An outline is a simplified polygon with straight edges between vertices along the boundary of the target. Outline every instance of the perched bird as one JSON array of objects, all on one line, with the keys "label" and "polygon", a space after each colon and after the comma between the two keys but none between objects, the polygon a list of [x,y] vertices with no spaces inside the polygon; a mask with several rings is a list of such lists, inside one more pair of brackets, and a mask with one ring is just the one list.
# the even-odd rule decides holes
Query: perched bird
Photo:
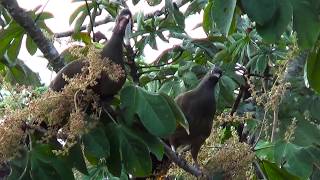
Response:
[{"label": "perched bird", "polygon": [[[115,26],[113,30],[113,33],[110,39],[104,47],[101,53],[101,60],[108,59],[112,62],[118,65],[125,71],[123,56],[123,40],[128,30],[132,30],[132,13],[127,9],[123,9],[120,13],[117,18]],[[101,99],[109,98],[115,94],[120,90],[124,83],[126,79],[126,75],[120,78],[117,82],[110,80],[107,74],[103,72],[100,77],[97,81],[97,84],[92,88],[95,93],[99,95]],[[81,60],[77,61],[73,61],[67,65],[57,73],[57,76],[53,80],[49,86],[49,88],[55,91],[61,91],[68,82],[63,78],[63,74],[70,78],[74,77],[76,74],[81,73],[82,69],[88,62]]]},{"label": "perched bird", "polygon": [[184,114],[189,124],[189,129],[190,133],[189,135],[183,127],[177,127],[176,131],[169,138],[169,142],[171,146],[175,149],[179,147],[185,146],[189,145],[191,149],[191,154],[196,166],[199,167],[197,156],[201,146],[209,136],[211,132],[213,121],[214,116],[216,111],[216,104],[215,100],[214,89],[218,81],[222,75],[221,69],[215,66],[212,70],[207,73],[196,88],[192,90],[186,92],[176,97],[175,101],[179,106]]}]

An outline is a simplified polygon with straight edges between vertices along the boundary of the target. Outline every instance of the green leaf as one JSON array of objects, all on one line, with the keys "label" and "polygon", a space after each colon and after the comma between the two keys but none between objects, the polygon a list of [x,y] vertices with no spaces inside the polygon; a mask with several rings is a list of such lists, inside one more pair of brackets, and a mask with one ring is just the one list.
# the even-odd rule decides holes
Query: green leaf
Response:
[{"label": "green leaf", "polygon": [[204,10],[203,21],[202,25],[204,30],[207,34],[209,34],[213,27],[213,22],[212,24],[213,20],[212,13],[211,14],[213,7],[213,2],[211,1],[209,1]]},{"label": "green leaf", "polygon": [[49,19],[54,18],[53,14],[49,12],[41,12],[41,14],[37,20],[37,21],[41,21]]},{"label": "green leaf", "polygon": [[258,74],[260,74],[264,73],[265,70],[268,64],[268,57],[265,55],[260,55],[257,60],[255,70]]},{"label": "green leaf", "polygon": [[260,140],[257,144],[254,150],[255,150],[256,156],[263,160],[268,160],[274,162],[274,144],[269,142]]},{"label": "green leaf", "polygon": [[151,6],[155,6],[161,3],[162,0],[146,0],[149,5]]},{"label": "green leaf", "polygon": [[118,128],[118,126],[113,123],[109,123],[107,127],[106,128],[107,135],[111,145],[110,148],[110,155],[106,160],[108,168],[108,171],[113,174],[113,175],[118,177],[121,175],[122,169],[122,158],[123,158],[120,153],[120,136]]},{"label": "green leaf", "polygon": [[228,76],[225,75],[221,77],[219,81],[220,92],[222,96],[225,100],[225,103],[230,104],[232,104],[234,101],[234,91],[236,87],[236,83]]},{"label": "green leaf", "polygon": [[157,50],[158,50],[156,39],[155,35],[156,34],[152,33],[146,38],[146,40],[152,49]]},{"label": "green leaf", "polygon": [[1,31],[0,32],[0,56],[3,56],[5,52],[6,52],[8,47],[12,41],[12,40],[21,35],[24,31],[24,29],[14,21],[10,21],[12,22],[7,26],[7,28]]},{"label": "green leaf", "polygon": [[31,37],[28,35],[26,41],[26,47],[30,55],[34,55],[37,51],[38,47],[37,46]]},{"label": "green leaf", "polygon": [[297,32],[298,42],[300,48],[305,49],[313,47],[319,36],[320,31],[320,27],[319,12],[320,2],[316,0],[291,0],[291,1],[293,8],[293,29]]},{"label": "green leaf", "polygon": [[89,44],[93,44],[92,43],[91,39],[92,40],[89,34],[84,32],[77,32],[73,34],[72,33],[72,37],[74,40],[81,41],[87,45]]},{"label": "green leaf", "polygon": [[82,138],[83,143],[85,152],[99,159],[108,157],[110,154],[110,147],[108,139],[105,133],[102,128],[98,127],[97,127],[93,129],[88,133],[83,135]]},{"label": "green leaf", "polygon": [[164,148],[162,144],[160,142],[158,138],[150,134],[143,129],[142,128],[134,127],[130,129],[126,128],[128,129],[125,130],[130,131],[141,139],[148,147],[149,151],[153,153],[157,158],[159,161],[162,160],[164,152]]},{"label": "green leaf", "polygon": [[11,166],[11,171],[9,176],[7,178],[8,180],[25,179],[25,180],[30,179],[28,172],[30,171],[30,162],[29,164],[30,157],[30,153],[25,150],[24,150],[19,151],[19,152],[21,156],[19,157],[17,157],[9,162],[10,168]]},{"label": "green leaf", "polygon": [[292,6],[289,0],[282,0],[280,1],[276,1],[277,3],[277,9],[272,19],[266,23],[262,25],[257,24],[257,30],[264,40],[269,43],[273,43],[277,41],[286,29],[292,18],[292,10],[293,12]]},{"label": "green leaf", "polygon": [[71,25],[81,12],[83,12],[87,11],[86,4],[84,4],[80,6],[70,15],[69,21],[69,25]]},{"label": "green leaf", "polygon": [[268,179],[285,180],[289,180],[287,179],[294,180],[299,180],[299,178],[289,173],[284,169],[282,168],[283,169],[279,168],[275,163],[268,162],[270,161],[263,160],[261,164],[265,173]]},{"label": "green leaf", "polygon": [[128,86],[123,88],[120,94],[121,102],[121,107],[125,110],[126,118],[126,123],[132,124],[133,118],[136,113],[139,117],[139,118],[142,123],[150,133],[156,136],[164,137],[169,135],[173,133],[175,129],[176,123],[175,117],[168,103],[165,98],[158,94],[153,94],[146,91],[139,87],[135,86]]},{"label": "green leaf", "polygon": [[5,80],[10,83],[12,84],[16,84],[17,83],[23,85],[39,86],[41,85],[40,80],[40,78],[38,74],[33,72],[30,68],[25,65],[23,61],[19,60],[17,60],[16,65],[12,67],[7,67],[6,70]]},{"label": "green leaf", "polygon": [[198,13],[196,12],[200,13],[201,10],[204,9],[205,5],[207,4],[207,0],[195,0],[191,1],[191,2],[186,11],[185,14],[186,17],[193,14]]},{"label": "green leaf", "polygon": [[161,93],[159,94],[162,96],[166,99],[170,106],[176,118],[177,123],[181,126],[189,133],[189,124],[184,114],[180,108],[171,97],[170,98],[167,94]]},{"label": "green leaf", "polygon": [[73,180],[74,178],[73,171],[72,173],[72,168],[67,165],[64,160],[59,157],[55,156],[52,152],[53,148],[49,145],[45,144],[39,144],[34,147],[33,146],[31,157],[32,157],[31,162],[31,169],[32,177],[35,179],[56,179],[60,177],[60,178]]},{"label": "green leaf", "polygon": [[123,127],[119,127],[120,133],[120,139],[121,157],[123,158],[123,162],[128,173],[132,174],[134,176],[146,176],[151,174],[152,168],[151,160],[149,154],[149,152],[146,146],[141,139]]},{"label": "green leaf", "polygon": [[235,9],[237,0],[215,0],[211,11],[212,15],[211,15],[213,19],[215,24],[222,34],[227,36],[232,22],[233,16]]},{"label": "green leaf", "polygon": [[178,81],[172,80],[173,81],[168,81],[164,83],[163,84],[159,90],[160,93],[164,93],[172,97],[175,97],[185,91],[186,88],[185,87],[183,82],[181,81],[183,80]]},{"label": "green leaf", "polygon": [[76,32],[80,32],[81,27],[88,14],[85,12],[83,12],[76,21],[74,28],[75,33]]},{"label": "green leaf", "polygon": [[182,77],[183,80],[186,86],[187,87],[189,88],[187,89],[191,89],[195,87],[199,82],[198,78],[197,78],[196,74],[190,71],[189,71],[185,73],[184,73]]},{"label": "green leaf", "polygon": [[10,46],[7,51],[7,53],[8,57],[11,62],[16,62],[18,54],[19,54],[21,46],[22,40],[22,39],[24,35],[22,32],[21,34],[17,35],[13,41],[12,42]]},{"label": "green leaf", "polygon": [[320,70],[319,72],[320,66],[320,45],[319,45],[313,49],[308,55],[308,57],[306,63],[306,70],[308,82],[312,89],[313,89],[319,93],[320,93]]},{"label": "green leaf", "polygon": [[320,162],[320,148],[318,147],[312,146],[314,145],[307,147],[300,147],[294,144],[285,142],[286,141],[279,141],[275,146],[275,157],[277,164],[281,164],[287,171],[294,175],[298,176],[303,179],[307,179],[312,173],[313,165],[313,163],[319,164]]},{"label": "green leaf", "polygon": [[260,1],[254,0],[241,0],[241,3],[245,12],[251,20],[262,26],[269,22],[274,16],[278,7],[276,0],[258,0]]},{"label": "green leaf", "polygon": [[170,0],[165,0],[165,6],[168,10],[170,14],[170,15],[174,20],[177,24],[177,25],[183,29],[185,28],[185,18],[182,12],[180,12],[178,8],[175,3],[174,3]]},{"label": "green leaf", "polygon": [[80,172],[86,175],[88,175],[88,171],[83,155],[81,147],[79,143],[78,143],[72,147],[71,148],[69,151],[69,153],[67,159],[68,159],[68,163],[71,163],[72,165],[72,167],[74,167]]}]

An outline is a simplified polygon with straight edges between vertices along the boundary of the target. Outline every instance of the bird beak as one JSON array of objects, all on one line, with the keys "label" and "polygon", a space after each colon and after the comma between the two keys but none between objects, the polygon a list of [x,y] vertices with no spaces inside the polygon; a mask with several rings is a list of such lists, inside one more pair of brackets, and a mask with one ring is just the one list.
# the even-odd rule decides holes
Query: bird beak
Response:
[{"label": "bird beak", "polygon": [[222,74],[218,72],[214,72],[214,70],[211,70],[211,74],[215,77],[219,79],[222,75]]},{"label": "bird beak", "polygon": [[219,73],[213,73],[213,76],[217,78],[220,78],[221,76],[221,74]]},{"label": "bird beak", "polygon": [[124,41],[125,45],[129,45],[130,44],[130,40],[132,29],[132,20],[130,16],[129,15],[124,17],[128,18],[129,21],[126,27],[125,32]]}]

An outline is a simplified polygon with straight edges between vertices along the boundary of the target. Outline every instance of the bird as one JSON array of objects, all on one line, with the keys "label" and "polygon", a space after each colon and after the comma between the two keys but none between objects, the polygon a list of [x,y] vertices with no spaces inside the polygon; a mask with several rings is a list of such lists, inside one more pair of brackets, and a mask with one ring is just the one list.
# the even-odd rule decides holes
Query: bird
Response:
[{"label": "bird", "polygon": [[197,158],[200,148],[211,133],[213,123],[213,119],[216,112],[216,104],[214,90],[218,82],[222,75],[222,71],[217,65],[208,72],[206,74],[197,86],[193,89],[179,95],[175,99],[175,101],[180,108],[184,114],[189,124],[189,135],[183,127],[178,126],[173,134],[169,136],[168,140],[171,147],[175,150],[180,147],[186,146],[190,146],[192,159],[193,159],[196,167],[200,168]]},{"label": "bird", "polygon": [[[118,16],[116,20],[115,27],[113,28],[113,32],[110,40],[106,43],[101,52],[101,59],[104,60],[108,59],[115,64],[119,65],[124,71],[125,69],[124,65],[123,42],[124,38],[128,29],[132,30],[132,15],[129,9],[123,9]],[[113,81],[109,79],[108,74],[102,71],[101,77],[95,81],[98,83],[92,87],[93,91],[100,96],[101,99],[107,99],[111,97],[117,93],[122,87],[125,82],[126,78],[126,73],[124,76],[120,77],[119,81]],[[64,79],[63,74],[69,78],[73,78],[76,74],[82,73],[82,68],[88,64],[85,60],[78,60],[77,61],[73,61],[68,64],[58,72],[55,78],[50,82],[49,89],[56,91],[61,91],[65,86],[68,82]]]}]

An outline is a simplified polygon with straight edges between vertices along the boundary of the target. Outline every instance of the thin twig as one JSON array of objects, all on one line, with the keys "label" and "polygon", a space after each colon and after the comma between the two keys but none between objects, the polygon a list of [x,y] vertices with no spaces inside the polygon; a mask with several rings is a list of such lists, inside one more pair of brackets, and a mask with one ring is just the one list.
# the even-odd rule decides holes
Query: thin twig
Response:
[{"label": "thin twig", "polygon": [[[68,37],[75,33],[75,31],[74,30],[70,30],[68,31],[57,33],[55,33],[54,36],[55,38],[59,38]],[[100,21],[98,21],[94,23],[94,27],[109,23],[109,22],[113,22],[114,20],[111,16],[107,16],[106,18]],[[86,30],[86,29],[88,25],[83,25],[80,27],[80,31]]]},{"label": "thin twig", "polygon": [[273,122],[272,129],[271,138],[271,142],[274,142],[276,138],[278,133],[277,134],[278,128],[278,120],[279,122],[278,116],[279,110],[278,106],[276,107],[275,108],[273,112]]},{"label": "thin twig", "polygon": [[[87,0],[85,0],[86,7],[87,11],[90,21],[89,25],[87,26],[88,28],[88,34],[90,35],[92,31],[93,35],[93,39],[95,39],[94,36],[94,31],[93,26],[94,28],[93,23],[94,25],[94,20],[92,16],[89,8],[89,4],[88,4]],[[95,9],[96,11],[96,8]]]},{"label": "thin twig", "polygon": [[261,128],[258,135],[257,139],[253,145],[252,145],[251,149],[254,149],[259,141],[260,137],[261,137],[262,131],[264,127],[266,119],[267,111],[267,109],[264,114],[263,120],[261,126]]},{"label": "thin twig", "polygon": [[267,180],[267,179],[258,162],[255,160],[253,163],[253,165],[256,171],[259,178],[260,180],[262,177],[263,180]]}]

